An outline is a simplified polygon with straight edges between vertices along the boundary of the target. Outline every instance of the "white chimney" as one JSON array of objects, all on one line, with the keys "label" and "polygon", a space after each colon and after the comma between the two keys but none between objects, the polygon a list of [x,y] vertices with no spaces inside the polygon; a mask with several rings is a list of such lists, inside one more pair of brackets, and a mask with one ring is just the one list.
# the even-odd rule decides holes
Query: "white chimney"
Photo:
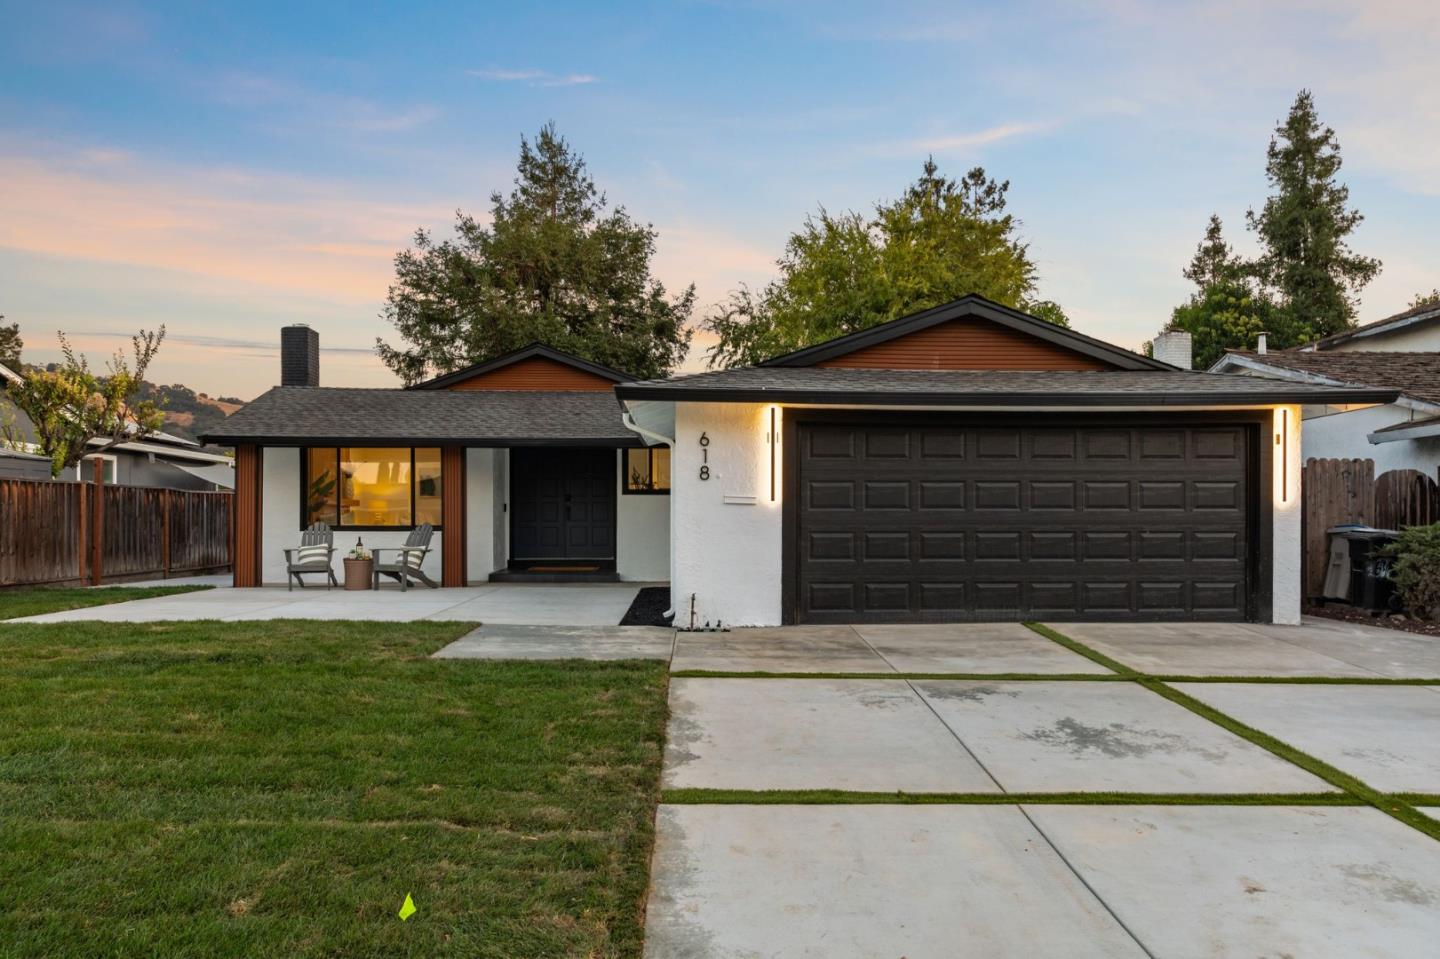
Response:
[{"label": "white chimney", "polygon": [[1192,368],[1193,347],[1192,334],[1184,331],[1163,331],[1154,338],[1152,350],[1154,358],[1182,369],[1188,370]]},{"label": "white chimney", "polygon": [[1267,332],[1262,331],[1257,334],[1257,354],[1262,355],[1266,355],[1267,351]]}]

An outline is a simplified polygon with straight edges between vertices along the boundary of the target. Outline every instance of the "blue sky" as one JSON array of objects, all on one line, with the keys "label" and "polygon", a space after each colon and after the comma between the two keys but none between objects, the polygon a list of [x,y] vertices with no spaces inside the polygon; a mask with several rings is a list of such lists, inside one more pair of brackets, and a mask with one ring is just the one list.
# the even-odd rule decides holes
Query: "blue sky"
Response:
[{"label": "blue sky", "polygon": [[171,334],[152,373],[159,380],[249,399],[276,380],[278,326],[297,320],[318,327],[326,350],[321,376],[330,385],[393,382],[371,353],[393,257],[418,226],[447,232],[456,208],[483,215],[492,190],[509,188],[519,138],[551,119],[586,157],[602,190],[660,231],[656,272],[673,289],[694,281],[706,306],[740,283],[763,284],[789,233],[815,208],[861,208],[901,192],[929,153],[953,176],[977,164],[1012,183],[1010,198],[1041,269],[1042,294],[1061,302],[1080,330],[1133,348],[1154,333],[1188,292],[1180,271],[1213,210],[1244,249],[1243,211],[1264,200],[1263,155],[1270,131],[1301,87],[1313,88],[1322,117],[1338,131],[1353,201],[1367,217],[1353,244],[1386,264],[1363,298],[1362,320],[1384,316],[1440,282],[1440,105],[1431,62],[1440,41],[1440,9],[1426,3],[911,3],[459,4],[451,3],[41,4],[0,1],[0,313],[21,323],[29,359],[51,358],[58,328],[93,356],[108,354],[138,326],[166,323]]}]

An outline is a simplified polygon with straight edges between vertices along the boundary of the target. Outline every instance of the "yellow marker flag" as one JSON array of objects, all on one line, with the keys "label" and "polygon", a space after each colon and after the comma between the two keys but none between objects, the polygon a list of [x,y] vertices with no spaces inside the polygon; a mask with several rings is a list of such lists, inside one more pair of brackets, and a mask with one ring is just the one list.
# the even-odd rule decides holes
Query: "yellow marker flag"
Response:
[{"label": "yellow marker flag", "polygon": [[408,892],[398,913],[399,918],[404,921],[414,914],[417,910],[410,894]]}]

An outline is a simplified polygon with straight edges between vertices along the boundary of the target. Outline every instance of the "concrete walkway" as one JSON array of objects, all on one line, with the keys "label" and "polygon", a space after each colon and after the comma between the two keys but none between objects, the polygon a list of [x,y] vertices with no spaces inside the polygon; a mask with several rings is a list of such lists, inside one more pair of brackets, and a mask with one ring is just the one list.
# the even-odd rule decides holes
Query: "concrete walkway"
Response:
[{"label": "concrete walkway", "polygon": [[406,621],[438,620],[546,626],[614,626],[620,622],[642,584],[495,584],[443,589],[383,587],[379,590],[353,591],[317,588],[289,590],[273,587],[248,589],[220,588],[39,615],[15,621],[45,623],[88,621],[141,622],[172,620],[246,620],[299,619]]}]

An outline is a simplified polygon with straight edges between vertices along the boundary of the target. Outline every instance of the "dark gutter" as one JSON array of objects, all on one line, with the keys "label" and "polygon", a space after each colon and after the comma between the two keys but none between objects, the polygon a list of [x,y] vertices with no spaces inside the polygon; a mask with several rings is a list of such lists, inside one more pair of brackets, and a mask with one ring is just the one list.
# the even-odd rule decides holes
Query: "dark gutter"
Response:
[{"label": "dark gutter", "polygon": [[1166,391],[1151,393],[1119,392],[905,392],[732,388],[681,388],[622,384],[615,389],[621,400],[658,400],[674,402],[757,402],[828,405],[941,406],[1010,406],[1043,405],[1068,406],[1241,406],[1320,403],[1391,403],[1401,393],[1397,390],[1368,388],[1271,391],[1262,394],[1240,391],[1201,393]]}]

